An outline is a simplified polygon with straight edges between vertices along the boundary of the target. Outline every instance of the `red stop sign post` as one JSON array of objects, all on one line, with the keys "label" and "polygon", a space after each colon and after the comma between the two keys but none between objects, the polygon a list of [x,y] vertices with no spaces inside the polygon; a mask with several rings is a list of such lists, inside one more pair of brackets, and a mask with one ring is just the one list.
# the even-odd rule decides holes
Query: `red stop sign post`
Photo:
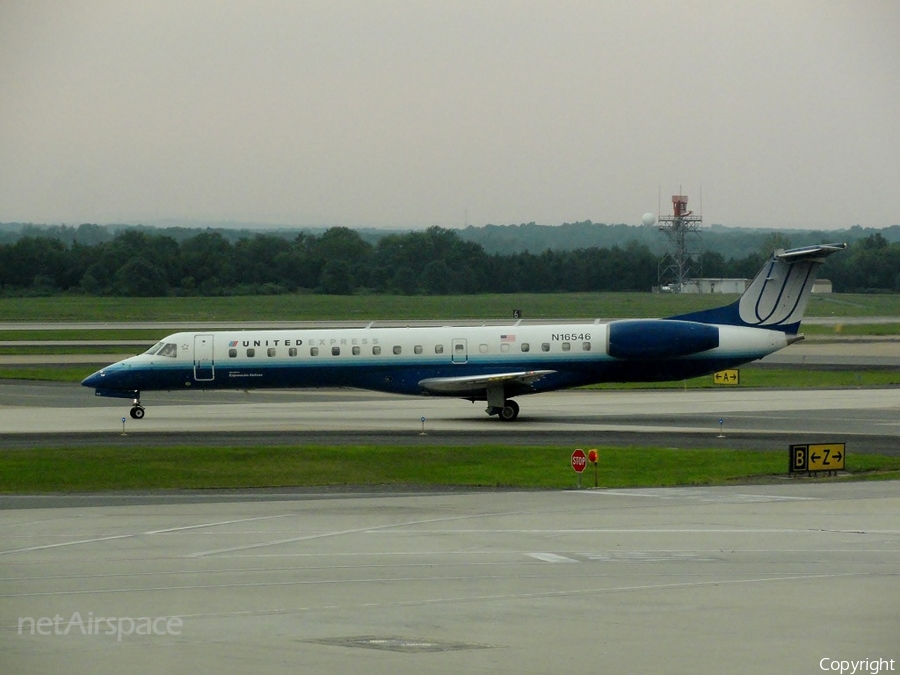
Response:
[{"label": "red stop sign post", "polygon": [[571,463],[574,470],[579,474],[585,470],[587,463],[587,457],[582,449],[576,449],[572,454],[571,459]]},{"label": "red stop sign post", "polygon": [[581,489],[581,475],[587,465],[587,457],[582,449],[577,449],[572,453],[571,460],[571,464],[578,477],[578,488]]}]

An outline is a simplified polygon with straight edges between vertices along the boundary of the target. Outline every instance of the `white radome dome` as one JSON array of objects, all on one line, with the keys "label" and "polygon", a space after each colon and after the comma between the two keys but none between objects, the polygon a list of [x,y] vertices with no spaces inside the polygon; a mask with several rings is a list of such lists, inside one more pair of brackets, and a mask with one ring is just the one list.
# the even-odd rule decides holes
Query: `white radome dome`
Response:
[{"label": "white radome dome", "polygon": [[642,218],[642,222],[644,226],[650,226],[656,223],[656,218],[655,214],[649,212],[644,214]]}]

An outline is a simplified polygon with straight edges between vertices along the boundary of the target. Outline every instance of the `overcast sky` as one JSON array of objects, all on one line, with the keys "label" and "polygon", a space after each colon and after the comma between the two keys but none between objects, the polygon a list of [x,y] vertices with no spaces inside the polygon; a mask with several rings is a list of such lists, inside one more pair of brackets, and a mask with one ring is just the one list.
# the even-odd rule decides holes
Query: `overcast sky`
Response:
[{"label": "overcast sky", "polygon": [[225,0],[0,0],[0,220],[45,223],[159,222],[169,218],[266,224],[410,227],[582,221],[637,224],[646,211],[671,213],[671,195],[682,189],[708,225],[827,228],[900,225],[900,5],[896,0],[625,1]]}]

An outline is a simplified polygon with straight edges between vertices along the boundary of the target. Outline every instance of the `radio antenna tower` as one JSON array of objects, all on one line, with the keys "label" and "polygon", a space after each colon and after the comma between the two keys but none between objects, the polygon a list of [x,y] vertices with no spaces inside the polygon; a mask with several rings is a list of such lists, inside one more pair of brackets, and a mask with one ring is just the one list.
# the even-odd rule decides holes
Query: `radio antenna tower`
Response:
[{"label": "radio antenna tower", "polygon": [[702,244],[700,236],[702,217],[687,210],[688,196],[680,195],[672,195],[673,215],[669,216],[660,215],[658,221],[658,229],[665,234],[668,241],[668,249],[658,265],[658,282],[660,287],[669,286],[673,292],[679,293],[683,291],[686,282],[701,275],[701,262]]}]

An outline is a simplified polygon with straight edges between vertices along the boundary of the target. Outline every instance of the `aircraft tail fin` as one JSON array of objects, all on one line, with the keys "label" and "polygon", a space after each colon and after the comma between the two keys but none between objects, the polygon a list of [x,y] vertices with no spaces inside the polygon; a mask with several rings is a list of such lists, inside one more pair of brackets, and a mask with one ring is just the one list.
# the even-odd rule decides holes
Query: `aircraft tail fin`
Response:
[{"label": "aircraft tail fin", "polygon": [[793,249],[775,251],[738,300],[724,307],[671,317],[671,319],[709,323],[767,328],[791,334],[797,333],[815,280],[821,266],[829,255],[845,248],[845,243],[815,245]]}]

